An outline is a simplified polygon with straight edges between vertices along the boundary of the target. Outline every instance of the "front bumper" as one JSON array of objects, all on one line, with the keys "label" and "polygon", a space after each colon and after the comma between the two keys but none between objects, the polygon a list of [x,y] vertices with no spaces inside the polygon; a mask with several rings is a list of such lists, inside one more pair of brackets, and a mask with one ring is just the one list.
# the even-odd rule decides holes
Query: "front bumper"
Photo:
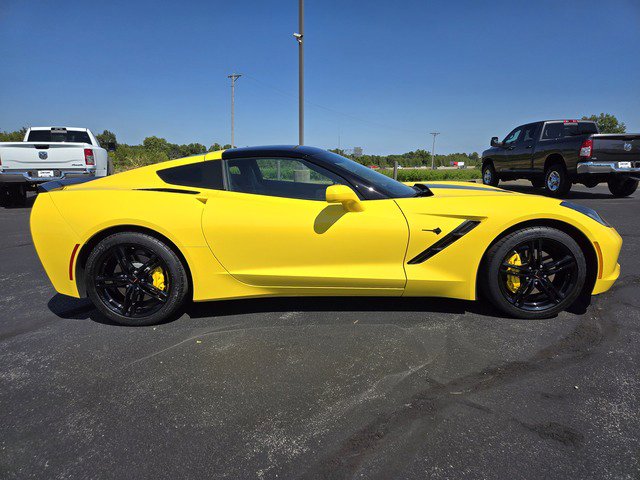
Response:
[{"label": "front bumper", "polygon": [[43,170],[49,170],[54,172],[54,176],[50,177],[38,177],[38,169],[26,170],[0,170],[0,183],[18,183],[35,184],[47,182],[54,180],[59,180],[73,178],[90,178],[95,177],[95,169],[40,169]]},{"label": "front bumper", "polygon": [[[606,161],[589,161],[585,162],[577,163],[577,173],[580,175],[586,174],[590,175],[615,174],[628,174],[635,177],[640,177],[640,161],[617,162],[613,161],[610,162]],[[621,167],[620,164],[629,164],[631,167]]]}]

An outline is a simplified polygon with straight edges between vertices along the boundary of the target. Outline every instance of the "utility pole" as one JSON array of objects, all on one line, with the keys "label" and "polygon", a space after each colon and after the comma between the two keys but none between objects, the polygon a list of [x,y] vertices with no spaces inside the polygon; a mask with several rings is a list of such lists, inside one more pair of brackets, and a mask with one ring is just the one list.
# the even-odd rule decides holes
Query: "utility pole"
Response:
[{"label": "utility pole", "polygon": [[304,47],[303,43],[304,31],[304,0],[299,0],[299,32],[293,34],[298,43],[299,63],[299,145],[304,145]]},{"label": "utility pole", "polygon": [[227,76],[231,79],[231,147],[233,148],[235,147],[234,140],[234,114],[235,92],[235,81],[242,76],[240,74],[236,74],[234,73]]},{"label": "utility pole", "polygon": [[435,155],[435,144],[436,136],[440,134],[440,132],[432,132],[429,134],[433,135],[433,140],[431,156],[431,168],[432,170],[435,169],[435,165],[434,161]]}]

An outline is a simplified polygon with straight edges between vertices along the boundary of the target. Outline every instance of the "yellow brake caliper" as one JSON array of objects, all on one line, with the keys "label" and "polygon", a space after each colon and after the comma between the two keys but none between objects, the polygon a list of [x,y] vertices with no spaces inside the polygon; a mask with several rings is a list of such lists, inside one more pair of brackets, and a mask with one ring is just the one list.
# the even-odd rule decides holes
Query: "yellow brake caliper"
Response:
[{"label": "yellow brake caliper", "polygon": [[[513,275],[507,275],[507,287],[511,292],[515,293],[519,288],[521,284],[519,276]],[[507,261],[508,264],[516,266],[522,266],[521,256],[516,252]],[[514,272],[514,269],[509,269],[506,271]]]},{"label": "yellow brake caliper", "polygon": [[154,287],[158,288],[160,290],[164,291],[165,289],[165,279],[163,271],[160,267],[158,267],[152,271],[151,275],[153,282]]}]

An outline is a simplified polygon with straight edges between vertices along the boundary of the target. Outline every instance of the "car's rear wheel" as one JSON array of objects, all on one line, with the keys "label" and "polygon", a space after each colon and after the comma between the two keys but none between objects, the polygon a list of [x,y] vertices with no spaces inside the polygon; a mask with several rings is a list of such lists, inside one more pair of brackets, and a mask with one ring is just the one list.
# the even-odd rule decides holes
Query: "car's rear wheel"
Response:
[{"label": "car's rear wheel", "polygon": [[113,321],[122,325],[137,326],[156,324],[172,318],[183,305],[188,289],[188,277],[180,259],[168,245],[153,236],[132,232],[121,232],[107,237],[97,244],[88,256],[85,279],[88,296],[100,312]]},{"label": "car's rear wheel", "polygon": [[571,306],[578,299],[586,280],[586,259],[580,247],[571,236],[559,230],[548,227],[529,227],[514,232],[497,241],[488,251],[485,258],[481,281],[485,295],[497,308],[514,317],[529,319],[547,318],[553,316]]},{"label": "car's rear wheel", "polygon": [[482,176],[483,184],[493,186],[498,186],[499,182],[499,179],[495,170],[493,163],[489,161],[484,163],[482,167]]},{"label": "car's rear wheel", "polygon": [[556,163],[549,165],[545,171],[545,188],[549,194],[555,197],[561,197],[566,195],[571,189],[571,181],[565,167],[562,163]]},{"label": "car's rear wheel", "polygon": [[608,187],[611,193],[616,197],[625,197],[630,195],[634,193],[638,187],[638,181],[631,178],[616,178],[614,177],[608,181]]}]

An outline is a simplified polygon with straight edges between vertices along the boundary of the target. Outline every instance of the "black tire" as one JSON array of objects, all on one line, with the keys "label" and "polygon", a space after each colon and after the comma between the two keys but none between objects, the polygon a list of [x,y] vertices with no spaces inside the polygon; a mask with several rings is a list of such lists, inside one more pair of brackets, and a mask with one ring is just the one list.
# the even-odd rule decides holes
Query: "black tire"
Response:
[{"label": "black tire", "polygon": [[[485,255],[480,280],[480,284],[487,299],[499,309],[511,316],[526,319],[549,318],[568,308],[579,298],[586,280],[586,259],[580,247],[571,236],[559,230],[548,227],[527,227],[509,234],[491,246]],[[514,265],[512,261],[514,252],[520,252],[521,266]],[[518,285],[514,288],[513,278],[518,278]],[[538,257],[536,250],[542,252]]]},{"label": "black tire", "polygon": [[[86,287],[88,296],[99,311],[109,319],[121,325],[140,326],[162,323],[173,318],[183,305],[189,288],[189,281],[183,264],[175,252],[159,239],[146,234],[131,232],[115,233],[104,239],[96,245],[89,255],[86,268]],[[157,285],[153,275],[159,267],[163,283]]]},{"label": "black tire", "polygon": [[7,205],[15,207],[22,207],[26,205],[27,197],[27,193],[26,186],[19,184],[15,184],[7,187],[8,193]]},{"label": "black tire", "polygon": [[544,187],[549,194],[554,197],[563,197],[570,191],[572,184],[565,167],[563,163],[554,163],[549,165],[545,171]]},{"label": "black tire", "polygon": [[616,197],[625,197],[630,195],[634,193],[638,187],[638,181],[631,178],[616,178],[614,177],[607,182],[610,192]]},{"label": "black tire", "polygon": [[483,184],[492,186],[496,187],[499,183],[499,179],[495,170],[494,166],[492,162],[485,162],[482,167],[482,176]]},{"label": "black tire", "polygon": [[533,178],[535,179],[531,179],[532,187],[535,188],[543,188],[545,185],[545,183],[544,179],[538,178]]}]

